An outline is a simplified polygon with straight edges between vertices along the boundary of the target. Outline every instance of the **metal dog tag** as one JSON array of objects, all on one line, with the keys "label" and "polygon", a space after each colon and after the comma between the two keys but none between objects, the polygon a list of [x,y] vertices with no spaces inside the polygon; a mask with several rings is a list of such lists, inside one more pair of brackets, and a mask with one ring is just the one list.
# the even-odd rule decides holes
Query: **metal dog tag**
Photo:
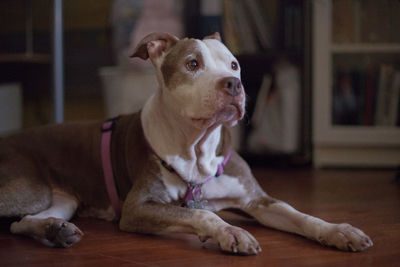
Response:
[{"label": "metal dog tag", "polygon": [[205,209],[207,205],[208,201],[206,200],[190,200],[186,202],[186,206],[189,208],[196,209]]}]

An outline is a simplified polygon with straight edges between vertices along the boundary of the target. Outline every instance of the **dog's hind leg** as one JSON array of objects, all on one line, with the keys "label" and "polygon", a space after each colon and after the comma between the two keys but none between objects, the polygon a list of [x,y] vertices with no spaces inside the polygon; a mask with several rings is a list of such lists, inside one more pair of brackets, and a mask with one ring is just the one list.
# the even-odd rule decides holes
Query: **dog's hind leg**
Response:
[{"label": "dog's hind leg", "polygon": [[[52,195],[50,186],[46,184],[33,179],[29,179],[25,176],[20,176],[16,178],[5,178],[0,177],[0,217],[22,217],[28,214],[35,214],[50,207]],[[0,176],[2,175],[0,168]]]},{"label": "dog's hind leg", "polygon": [[35,162],[22,155],[15,153],[15,151],[0,143],[0,217],[22,217],[29,214],[35,214],[47,208],[51,202],[51,188],[50,186],[43,177],[44,175],[35,163]]},{"label": "dog's hind leg", "polygon": [[68,247],[80,240],[83,234],[74,224],[67,222],[74,214],[78,206],[78,201],[76,198],[61,191],[53,190],[52,195],[52,202],[49,208],[34,215],[28,215],[24,217],[18,222],[13,222],[10,229],[12,233],[30,236],[38,240],[47,246],[56,247]]}]

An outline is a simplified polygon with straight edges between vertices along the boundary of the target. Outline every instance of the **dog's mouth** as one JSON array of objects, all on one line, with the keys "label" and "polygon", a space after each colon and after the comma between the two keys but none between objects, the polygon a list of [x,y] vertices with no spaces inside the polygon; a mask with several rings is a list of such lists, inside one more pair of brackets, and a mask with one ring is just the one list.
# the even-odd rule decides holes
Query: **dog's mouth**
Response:
[{"label": "dog's mouth", "polygon": [[225,122],[233,120],[240,120],[243,116],[243,108],[237,103],[230,103],[223,108],[216,114],[218,118],[221,122]]},{"label": "dog's mouth", "polygon": [[226,105],[217,111],[212,115],[208,117],[191,118],[192,122],[196,127],[201,129],[210,127],[211,125],[220,124],[226,124],[229,126],[235,125],[237,121],[243,118],[244,114],[244,108],[241,104],[232,102]]}]

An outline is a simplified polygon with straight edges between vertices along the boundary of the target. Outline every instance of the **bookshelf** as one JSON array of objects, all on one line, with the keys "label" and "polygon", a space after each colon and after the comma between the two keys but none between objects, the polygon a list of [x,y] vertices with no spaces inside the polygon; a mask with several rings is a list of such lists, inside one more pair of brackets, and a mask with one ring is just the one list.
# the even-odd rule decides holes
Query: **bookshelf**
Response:
[{"label": "bookshelf", "polygon": [[344,53],[400,53],[400,44],[384,43],[371,44],[365,43],[360,43],[356,44],[332,44],[331,49],[332,53],[337,53],[335,54]]},{"label": "bookshelf", "polygon": [[[25,52],[21,53],[15,52],[16,48],[12,46],[13,52],[0,53],[0,65],[8,65],[19,64],[24,70],[28,64],[38,64],[42,65],[47,64],[52,64],[53,70],[53,104],[54,122],[59,123],[63,122],[64,118],[64,71],[63,48],[63,0],[52,0],[52,25],[53,29],[52,40],[53,50],[52,54],[47,54],[34,52],[34,35],[33,2],[30,0],[26,0],[23,5],[24,9],[23,15],[25,20]],[[5,16],[6,18],[12,14],[14,15],[21,14],[19,9],[17,13],[11,7],[9,14]],[[1,29],[3,34],[8,31],[7,27]],[[3,8],[7,7],[7,3],[2,5]],[[17,21],[14,25],[21,25]],[[19,6],[20,2],[14,5]]]},{"label": "bookshelf", "polygon": [[43,64],[47,64],[51,63],[51,57],[49,54],[31,53],[12,53],[4,54],[0,53],[0,64],[11,63],[32,63]]},{"label": "bookshelf", "polygon": [[[374,2],[375,6],[371,10],[371,1],[348,0],[319,0],[313,2],[313,76],[312,80],[313,88],[313,162],[316,167],[396,167],[400,165],[399,92],[399,83],[395,81],[396,73],[400,73],[400,42],[396,34],[396,27],[388,25],[393,14],[400,10],[400,2],[392,0]],[[352,92],[352,105],[347,105],[354,108],[343,113],[344,105],[340,100],[341,92]],[[385,105],[396,111],[386,114],[392,118],[387,121],[378,110],[384,109]],[[346,31],[338,29],[336,23],[339,15],[341,19],[340,25]],[[368,23],[381,22],[368,25],[365,19],[366,14],[371,18]],[[383,69],[390,69],[390,79],[384,73]],[[382,23],[382,33],[378,30]],[[342,21],[348,21],[345,26]],[[368,92],[373,92],[372,97]],[[389,101],[386,105],[385,99]]]}]

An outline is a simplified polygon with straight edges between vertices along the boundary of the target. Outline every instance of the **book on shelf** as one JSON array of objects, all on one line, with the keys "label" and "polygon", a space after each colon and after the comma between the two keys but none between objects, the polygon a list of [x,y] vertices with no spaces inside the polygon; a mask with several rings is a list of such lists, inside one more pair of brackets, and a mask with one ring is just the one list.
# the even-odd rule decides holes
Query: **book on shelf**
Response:
[{"label": "book on shelf", "polygon": [[351,43],[355,41],[354,27],[353,26],[354,16],[352,1],[346,0],[336,0],[332,2],[332,21],[335,23],[332,23],[332,37],[334,43]]},{"label": "book on shelf", "polygon": [[338,71],[335,76],[335,80],[333,90],[333,115],[333,124],[338,125],[356,125],[360,124],[359,108],[362,96],[360,95],[359,84],[358,84],[360,80],[356,71]]},{"label": "book on shelf", "polygon": [[400,1],[394,0],[383,0],[379,1],[373,0],[364,0],[362,1],[356,0],[360,2],[360,30],[361,42],[386,43],[396,42],[400,42],[400,38],[399,34],[396,34],[400,26],[399,14],[400,12]]},{"label": "book on shelf", "polygon": [[398,119],[399,114],[400,106],[399,108],[400,100],[400,70],[396,70],[394,76],[392,86],[392,93],[391,91],[392,96],[390,110],[390,125],[398,125],[398,123],[399,117]]},{"label": "book on shelf", "polygon": [[298,49],[302,47],[303,33],[302,28],[303,30],[302,23],[303,23],[302,6],[296,3],[291,3],[284,6],[283,11],[283,24],[284,22],[283,29],[284,33],[283,38],[283,43],[284,47],[289,49],[293,48]]},{"label": "book on shelf", "polygon": [[373,0],[332,0],[332,37],[334,43],[355,43],[359,42],[364,43],[385,43],[400,42],[400,34],[394,34],[400,26],[400,21],[398,15],[400,12],[400,1],[396,0],[383,0],[379,1]]},{"label": "book on shelf", "polygon": [[273,39],[271,35],[270,26],[268,20],[268,16],[266,16],[266,10],[264,10],[262,5],[259,4],[257,0],[248,0],[243,2],[247,11],[248,17],[251,18],[251,22],[255,30],[257,38],[262,48],[266,50],[267,49],[273,47]]},{"label": "book on shelf", "polygon": [[243,1],[232,1],[233,7],[233,20],[235,24],[236,33],[239,37],[239,41],[240,45],[241,53],[246,54],[253,54],[259,51],[259,47],[258,46],[254,27],[251,25],[247,11]]},{"label": "book on shelf", "polygon": [[397,108],[397,117],[396,126],[400,126],[400,96],[399,98]]},{"label": "book on shelf", "polygon": [[225,0],[223,3],[224,16],[223,17],[223,25],[224,41],[233,54],[239,54],[241,53],[240,42],[239,38],[235,30],[235,24],[234,20],[233,11],[234,8],[232,4],[233,1]]},{"label": "book on shelf", "polygon": [[364,125],[368,126],[372,126],[374,123],[374,114],[376,102],[376,93],[377,75],[373,67],[374,66],[368,65],[365,74],[365,90],[364,121]]},{"label": "book on shelf", "polygon": [[239,1],[223,0],[223,29],[225,42],[234,54],[254,54],[274,47],[274,40],[268,18],[268,11],[267,6],[262,3],[262,1],[258,0]]},{"label": "book on shelf", "polygon": [[332,111],[332,121],[334,125],[352,125],[375,126],[394,126],[399,125],[400,80],[400,70],[396,70],[393,65],[383,64],[378,67],[378,71],[372,66],[367,66],[367,68],[362,70],[336,70],[334,75]]},{"label": "book on shelf", "polygon": [[392,126],[396,125],[397,119],[397,113],[399,99],[400,79],[400,71],[394,69],[393,65],[387,65],[385,64],[380,66],[379,81],[377,100],[377,104],[375,116],[375,124],[381,126]]}]

